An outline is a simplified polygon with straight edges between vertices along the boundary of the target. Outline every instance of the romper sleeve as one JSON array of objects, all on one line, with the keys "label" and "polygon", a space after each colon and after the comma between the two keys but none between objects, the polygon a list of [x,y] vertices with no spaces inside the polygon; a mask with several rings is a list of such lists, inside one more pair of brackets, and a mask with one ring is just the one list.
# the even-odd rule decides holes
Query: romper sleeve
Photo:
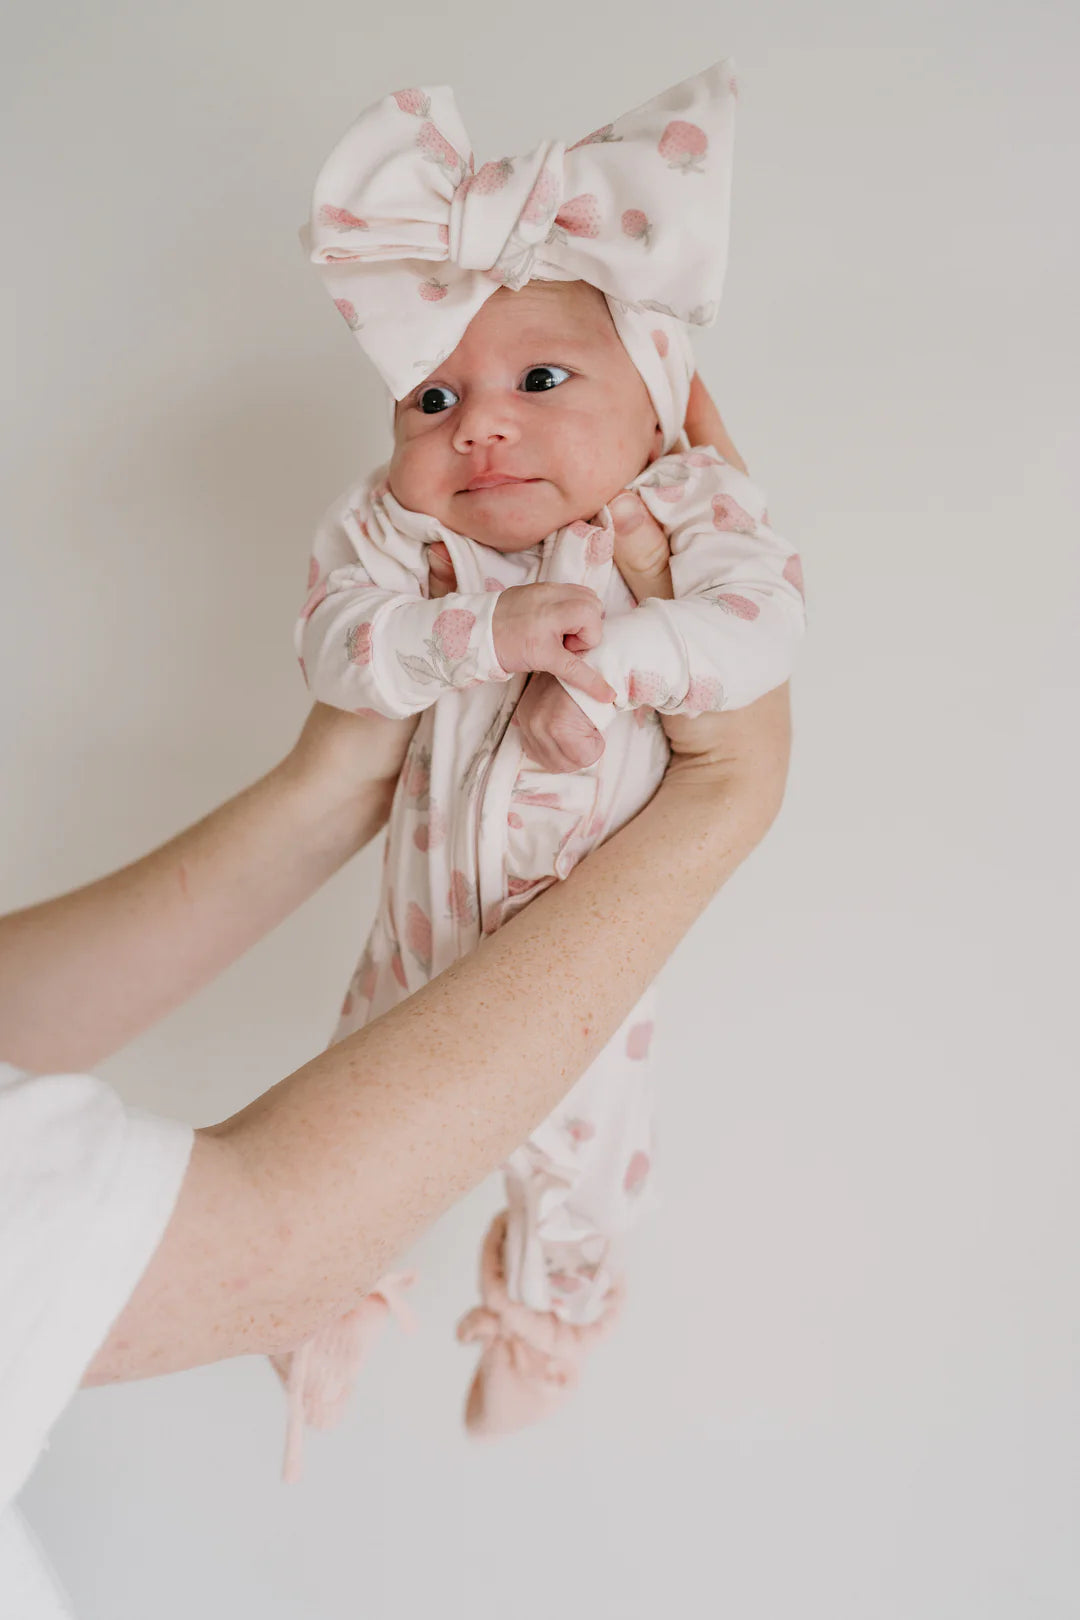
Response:
[{"label": "romper sleeve", "polygon": [[651,598],[627,612],[606,618],[601,645],[581,656],[616,690],[614,704],[601,704],[575,688],[565,688],[602,733],[618,711],[646,705],[667,714],[693,714],[744,707],[788,679],[806,622],[799,555],[768,525],[765,493],[710,446],[661,458],[632,487],[669,536],[674,600]]},{"label": "romper sleeve", "polygon": [[370,711],[392,718],[407,718],[431,706],[444,691],[462,690],[486,681],[506,682],[513,677],[498,664],[491,624],[497,598],[495,592],[455,593],[429,600],[426,550],[420,544],[381,534],[371,515],[339,502],[325,517],[317,530],[309,570],[309,594],[295,627],[294,639],[303,674],[315,699],[351,712]]}]

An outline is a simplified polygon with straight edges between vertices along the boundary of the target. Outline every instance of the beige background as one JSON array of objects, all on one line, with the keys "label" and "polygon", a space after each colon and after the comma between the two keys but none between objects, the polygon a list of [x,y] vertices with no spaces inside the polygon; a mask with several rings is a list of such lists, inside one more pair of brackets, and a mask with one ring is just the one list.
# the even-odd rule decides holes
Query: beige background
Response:
[{"label": "beige background", "polygon": [[[628,1320],[576,1404],[551,1426],[489,1451],[466,1446],[457,1419],[471,1358],[451,1340],[497,1185],[482,1187],[419,1245],[421,1337],[382,1345],[340,1434],[313,1440],[303,1488],[278,1487],[282,1402],[267,1367],[249,1360],[77,1398],[31,1486],[26,1504],[86,1619],[470,1620],[721,1615],[758,1620],[1068,1620],[1079,1613],[1075,1017],[1075,608],[1077,35],[1064,4],[961,5],[622,4],[616,24],[578,3],[367,8],[338,1],[17,6],[6,52],[8,146],[18,154],[4,263],[18,290],[19,368],[2,576],[4,901],[19,904],[97,874],[154,844],[262,771],[288,746],[306,706],[289,644],[314,519],[347,479],[388,447],[377,382],[303,262],[295,236],[318,163],[358,110],[393,87],[452,82],[480,161],[556,133],[574,138],[725,54],[737,57],[741,83],[732,262],[720,324],[700,340],[700,362],[781,531],[805,554],[812,622],[796,690],[797,746],[785,816],[663,974],[664,1209],[637,1241]],[[133,1101],[200,1122],[219,1118],[312,1054],[324,1042],[374,904],[375,849],[192,1004],[102,1070]]]}]

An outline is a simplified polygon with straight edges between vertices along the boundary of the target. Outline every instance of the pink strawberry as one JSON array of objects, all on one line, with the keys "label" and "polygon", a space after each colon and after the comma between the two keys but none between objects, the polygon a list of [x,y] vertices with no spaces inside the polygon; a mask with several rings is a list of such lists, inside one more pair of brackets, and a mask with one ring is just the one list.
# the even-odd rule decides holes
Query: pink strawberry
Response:
[{"label": "pink strawberry", "polygon": [[717,464],[717,457],[710,453],[699,450],[691,450],[684,455],[682,459],[688,467],[697,468],[711,467]]},{"label": "pink strawberry", "polygon": [[430,752],[426,747],[421,747],[415,757],[408,762],[406,770],[406,794],[415,797],[421,797],[430,791]]},{"label": "pink strawberry", "polygon": [[485,163],[475,174],[469,177],[465,183],[470,193],[474,191],[482,195],[488,195],[501,190],[513,175],[513,161],[509,158],[505,157],[498,160]]},{"label": "pink strawberry", "polygon": [[352,330],[357,330],[360,324],[355,306],[347,299],[334,299],[335,306]]},{"label": "pink strawberry", "polygon": [[721,593],[716,596],[715,600],[718,606],[727,612],[747,621],[753,621],[759,616],[760,610],[759,605],[747,598],[736,593]]},{"label": "pink strawberry", "polygon": [[319,579],[319,564],[313,555],[309,561],[309,565],[307,587],[309,591],[313,589]]},{"label": "pink strawberry", "polygon": [[360,665],[369,665],[372,660],[371,622],[364,622],[349,629],[346,638],[346,648],[349,662]]},{"label": "pink strawberry", "polygon": [[718,494],[712,500],[713,522],[717,529],[754,535],[756,531],[755,520],[728,494]]},{"label": "pink strawberry", "polygon": [[449,227],[446,225],[438,225],[437,230],[438,238],[441,244],[445,245],[449,245]]},{"label": "pink strawberry", "polygon": [[614,536],[613,532],[597,528],[593,531],[589,539],[586,549],[586,563],[590,566],[598,566],[610,560],[614,551]]},{"label": "pink strawberry", "polygon": [[341,232],[355,230],[366,230],[370,228],[367,222],[352,213],[347,209],[330,205],[322,205],[319,212],[320,221]]},{"label": "pink strawberry", "polygon": [[575,1146],[581,1145],[595,1137],[596,1127],[592,1122],[580,1117],[574,1117],[565,1122],[565,1130]]},{"label": "pink strawberry", "polygon": [[402,989],[408,989],[407,980],[403,961],[400,950],[394,950],[391,959],[391,967],[394,977]]},{"label": "pink strawberry", "polygon": [[660,330],[655,328],[650,334],[653,342],[661,358],[666,358],[669,351],[669,340],[667,334]]},{"label": "pink strawberry", "polygon": [[631,670],[628,683],[628,699],[632,706],[646,705],[655,707],[667,701],[667,688],[660,675],[656,672]]},{"label": "pink strawberry", "polygon": [[407,909],[405,932],[406,943],[426,971],[431,967],[433,938],[430,919],[415,901],[410,901]]},{"label": "pink strawberry", "polygon": [[484,589],[488,592],[500,592],[505,588],[502,582],[492,577],[485,577],[484,582]]},{"label": "pink strawberry", "polygon": [[640,729],[648,724],[650,715],[654,712],[648,705],[641,705],[632,710],[635,725]]},{"label": "pink strawberry", "polygon": [[606,825],[606,817],[603,812],[598,812],[592,819],[587,830],[587,837],[591,839],[600,837],[605,829]]},{"label": "pink strawberry", "polygon": [[366,950],[357,969],[356,983],[359,994],[365,999],[369,1001],[374,997],[378,976],[378,970],[370,950]]},{"label": "pink strawberry", "polygon": [[640,209],[630,209],[623,212],[621,222],[623,232],[634,240],[642,241],[646,247],[651,245],[652,228],[645,214]]},{"label": "pink strawberry", "polygon": [[648,1155],[642,1151],[638,1150],[632,1155],[624,1177],[623,1187],[626,1193],[631,1196],[637,1196],[643,1189],[651,1167]]},{"label": "pink strawberry", "polygon": [[507,817],[508,826],[520,831],[524,824],[522,817],[516,811],[509,811]]},{"label": "pink strawberry", "polygon": [[430,808],[428,820],[419,824],[415,830],[413,840],[415,847],[423,853],[439,848],[446,838],[446,820],[441,810],[433,803]]},{"label": "pink strawberry", "polygon": [[423,118],[427,117],[430,110],[430,101],[420,89],[407,89],[393,93],[393,98],[401,111]]},{"label": "pink strawberry", "polygon": [[724,701],[724,690],[720,682],[709,676],[691,680],[685,700],[685,706],[696,714],[708,712],[717,712],[722,709]]},{"label": "pink strawberry", "polygon": [[473,922],[477,916],[472,884],[464,872],[456,869],[452,871],[447,903],[452,919],[463,924]]},{"label": "pink strawberry", "polygon": [[670,167],[685,172],[702,172],[701,160],[707,150],[708,141],[704,131],[694,124],[675,119],[667,125],[658,144],[658,151]]},{"label": "pink strawberry", "polygon": [[545,168],[541,170],[531,189],[521,214],[522,221],[529,223],[539,223],[548,217],[557,201],[559,189],[558,183],[553,173]]},{"label": "pink strawberry", "polygon": [[448,285],[440,280],[435,276],[433,276],[419,284],[418,291],[421,298],[429,302],[437,302],[446,297],[448,290]]},{"label": "pink strawberry", "polygon": [[465,168],[459,153],[432,122],[424,122],[421,127],[416,143],[422,154],[445,171],[451,171],[456,175]]},{"label": "pink strawberry", "polygon": [[556,224],[571,235],[595,239],[600,233],[600,216],[598,199],[592,194],[582,194],[574,198],[568,200],[561,205],[555,219]]},{"label": "pink strawberry", "polygon": [[560,796],[554,792],[543,792],[514,789],[513,797],[520,803],[546,808],[561,808],[562,802]]},{"label": "pink strawberry", "polygon": [[655,487],[654,493],[657,499],[667,504],[674,504],[680,501],[685,493],[685,483],[677,481],[658,483]]},{"label": "pink strawberry", "polygon": [[575,538],[584,539],[592,532],[593,526],[584,520],[575,520],[569,527],[569,531]]},{"label": "pink strawberry", "polygon": [[349,1017],[352,1011],[354,1003],[352,993],[347,990],[340,1012],[340,1017],[344,1019]]},{"label": "pink strawberry", "polygon": [[647,1057],[652,1039],[654,1028],[652,1020],[633,1025],[627,1034],[626,1049],[626,1056],[634,1060],[641,1060]]},{"label": "pink strawberry", "polygon": [[434,623],[432,632],[437,648],[447,659],[456,660],[463,658],[468,650],[470,637],[476,622],[475,615],[464,609],[446,609],[439,614]]},{"label": "pink strawberry", "polygon": [[783,577],[798,590],[799,594],[805,599],[804,580],[801,560],[798,554],[793,554],[786,563],[783,570]]}]

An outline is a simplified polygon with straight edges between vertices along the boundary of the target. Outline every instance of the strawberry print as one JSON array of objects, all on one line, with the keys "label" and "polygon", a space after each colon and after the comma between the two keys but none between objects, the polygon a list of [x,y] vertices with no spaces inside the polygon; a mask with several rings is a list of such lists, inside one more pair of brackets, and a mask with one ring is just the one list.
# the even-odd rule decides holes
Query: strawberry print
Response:
[{"label": "strawberry print", "polygon": [[353,985],[357,994],[369,1003],[374,997],[378,975],[378,968],[373,956],[370,945],[365,950],[354,976]]},{"label": "strawberry print", "polygon": [[675,119],[667,125],[658,144],[658,152],[670,168],[685,172],[703,172],[702,161],[708,147],[708,141],[704,131],[694,124]]},{"label": "strawberry print", "polygon": [[476,920],[477,910],[473,885],[465,873],[456,869],[452,872],[447,902],[451,919],[461,924],[467,924]]},{"label": "strawberry print", "polygon": [[430,111],[430,100],[418,89],[407,89],[393,93],[393,98],[401,111],[421,118],[426,119]]},{"label": "strawberry print", "polygon": [[642,480],[639,487],[652,489],[657,499],[667,504],[675,504],[683,498],[690,478],[690,472],[680,459],[669,458],[646,478]]},{"label": "strawberry print", "polygon": [[540,223],[549,217],[556,205],[559,193],[559,184],[554,174],[546,168],[541,171],[533,185],[520,216],[522,221],[528,223]]},{"label": "strawberry print", "polygon": [[724,689],[719,681],[709,677],[702,677],[691,680],[685,700],[685,704],[687,711],[696,715],[707,712],[719,712],[724,707]]},{"label": "strawberry print", "polygon": [[415,847],[423,853],[438,849],[445,841],[448,828],[446,817],[436,803],[432,802],[428,814],[428,820],[419,824],[415,830],[413,839]]},{"label": "strawberry print", "polygon": [[420,745],[415,754],[408,757],[403,773],[405,780],[405,791],[407,795],[420,801],[416,808],[427,809],[427,799],[430,789],[431,751],[427,745]]},{"label": "strawberry print", "polygon": [[437,228],[437,233],[440,243],[447,246],[449,245],[449,226],[441,223]]},{"label": "strawberry print", "polygon": [[448,295],[448,284],[439,280],[435,275],[419,284],[418,291],[421,298],[428,302],[439,302]]},{"label": "strawberry print", "polygon": [[759,616],[760,610],[758,604],[740,594],[729,592],[723,592],[718,594],[713,598],[718,606],[726,612],[747,621],[753,621]]},{"label": "strawberry print", "polygon": [[598,200],[593,194],[581,194],[562,203],[555,217],[555,222],[547,240],[565,241],[567,236],[581,237],[593,239],[600,235],[600,217]]},{"label": "strawberry print", "polygon": [[395,950],[391,957],[391,969],[394,977],[401,988],[407,990],[408,986],[403,960],[400,950]]},{"label": "strawberry print", "polygon": [[639,1150],[632,1155],[624,1176],[623,1185],[625,1192],[632,1197],[640,1194],[643,1189],[651,1167],[649,1157],[645,1152]]},{"label": "strawberry print", "polygon": [[457,151],[432,122],[424,122],[421,127],[416,143],[423,156],[438,165],[443,171],[458,180],[464,171],[464,163]]},{"label": "strawberry print", "polygon": [[511,158],[504,157],[498,160],[485,163],[476,173],[468,177],[464,183],[469,192],[484,195],[492,194],[503,189],[513,174],[513,162]]},{"label": "strawberry print", "polygon": [[516,830],[522,829],[524,825],[523,818],[516,811],[509,811],[507,817],[507,822],[510,827]]},{"label": "strawberry print", "polygon": [[666,358],[669,351],[669,339],[666,333],[659,329],[654,329],[650,334],[657,351],[661,358]]},{"label": "strawberry print", "polygon": [[634,240],[642,242],[645,247],[651,247],[652,227],[645,214],[640,209],[630,209],[623,212],[621,219],[621,225],[624,233]]},{"label": "strawberry print", "polygon": [[592,1122],[580,1117],[575,1117],[566,1121],[564,1127],[567,1134],[575,1148],[595,1138],[596,1128]]},{"label": "strawberry print", "polygon": [[464,609],[445,609],[437,617],[432,628],[432,637],[424,643],[430,655],[430,660],[397,652],[398,662],[413,679],[423,683],[438,683],[461,691],[477,680],[478,652],[469,650],[469,641],[476,622],[475,615]]},{"label": "strawberry print", "polygon": [[505,588],[502,582],[492,577],[485,577],[483,582],[485,591],[490,592],[500,592]]},{"label": "strawberry print", "polygon": [[430,972],[432,960],[433,939],[431,922],[427,915],[415,901],[410,901],[406,913],[405,942],[425,973]]},{"label": "strawberry print", "polygon": [[335,306],[352,331],[359,330],[361,325],[355,307],[350,300],[343,298],[333,300]]},{"label": "strawberry print", "polygon": [[594,131],[582,138],[566,150],[571,151],[589,144],[596,144],[622,140],[622,137],[613,135],[614,123],[609,123]]},{"label": "strawberry print", "polygon": [[346,636],[346,648],[349,662],[359,665],[369,665],[372,660],[372,642],[371,637],[372,627],[370,622],[364,622],[349,629]]},{"label": "strawberry print", "polygon": [[666,685],[658,673],[649,671],[631,670],[628,681],[628,699],[632,707],[643,704],[653,707],[658,707],[667,701],[668,695]]},{"label": "strawberry print", "polygon": [[586,563],[590,566],[598,566],[609,561],[612,557],[614,552],[614,535],[612,530],[595,529],[590,536],[586,550]]},{"label": "strawberry print", "polygon": [[347,991],[342,1004],[339,1017],[343,1019],[350,1017],[353,1009],[354,999],[351,991]]},{"label": "strawberry print", "polygon": [[703,450],[693,449],[688,452],[684,453],[681,459],[688,467],[699,469],[717,465],[722,459],[717,454]]},{"label": "strawberry print", "polygon": [[713,523],[716,529],[752,535],[756,532],[756,524],[753,518],[729,495],[722,493],[715,496],[712,501]]},{"label": "strawberry print", "polygon": [[321,222],[328,225],[341,232],[357,230],[366,230],[371,229],[367,222],[353,214],[347,209],[324,204],[320,209],[319,215]]},{"label": "strawberry print", "polygon": [[515,898],[529,891],[545,881],[543,878],[524,878],[516,876],[509,876],[507,880],[507,892],[510,897]]},{"label": "strawberry print", "polygon": [[606,824],[606,817],[603,812],[598,812],[591,820],[587,830],[587,838],[592,839],[599,838],[605,830]]},{"label": "strawberry print", "polygon": [[464,609],[447,609],[440,613],[434,622],[433,635],[438,648],[448,659],[455,660],[464,657],[468,649],[469,640],[476,621],[472,613]]},{"label": "strawberry print", "polygon": [[319,581],[319,565],[317,559],[312,555],[309,561],[307,585],[309,593]]},{"label": "strawberry print", "polygon": [[521,803],[544,808],[562,808],[562,803],[560,796],[554,792],[543,792],[515,788],[513,794],[514,799]]},{"label": "strawberry print", "polygon": [[804,580],[801,560],[798,554],[793,554],[784,565],[783,576],[799,593],[801,597],[805,600]]},{"label": "strawberry print", "polygon": [[626,1056],[633,1060],[644,1060],[648,1055],[655,1025],[650,1021],[645,1021],[632,1026],[628,1033],[626,1043]]}]

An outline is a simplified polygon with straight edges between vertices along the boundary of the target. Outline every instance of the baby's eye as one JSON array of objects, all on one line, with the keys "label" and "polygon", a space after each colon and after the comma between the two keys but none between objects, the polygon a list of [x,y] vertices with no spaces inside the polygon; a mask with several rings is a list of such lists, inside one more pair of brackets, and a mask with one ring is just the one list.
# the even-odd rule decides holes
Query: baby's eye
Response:
[{"label": "baby's eye", "polygon": [[525,379],[526,391],[545,391],[557,385],[558,379],[553,383],[543,379],[534,387],[528,387],[530,379],[540,377],[541,379],[550,378],[552,373],[561,372],[564,378],[569,377],[570,373],[564,368],[557,366],[542,365],[530,368]]},{"label": "baby's eye", "polygon": [[437,414],[441,409],[437,397],[440,393],[452,395],[453,391],[443,385],[432,385],[424,388],[417,402],[417,408],[424,414]]}]

